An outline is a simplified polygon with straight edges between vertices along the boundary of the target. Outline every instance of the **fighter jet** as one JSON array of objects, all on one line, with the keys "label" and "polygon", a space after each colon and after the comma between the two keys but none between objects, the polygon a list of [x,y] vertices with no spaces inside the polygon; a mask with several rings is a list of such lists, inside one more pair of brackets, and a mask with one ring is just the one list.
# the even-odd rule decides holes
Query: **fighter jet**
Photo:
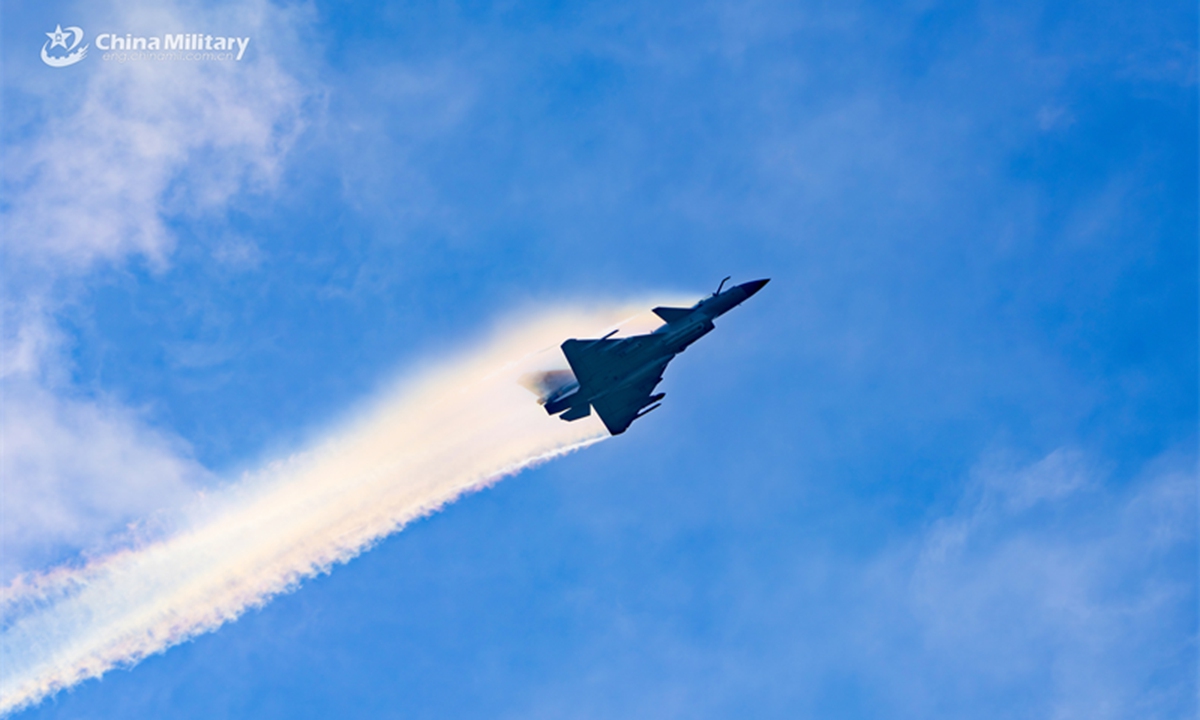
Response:
[{"label": "fighter jet", "polygon": [[665,393],[652,394],[670,361],[694,342],[714,329],[714,319],[742,303],[768,283],[769,279],[748,282],[721,292],[728,277],[722,280],[715,293],[689,308],[657,307],[651,310],[666,323],[650,334],[613,339],[615,331],[597,339],[569,339],[562,343],[561,348],[573,372],[573,380],[563,371],[545,374],[542,381],[558,386],[541,400],[549,415],[560,414],[563,421],[573,421],[589,416],[593,408],[610,433],[615,436],[625,432],[632,422],[659,407]]}]

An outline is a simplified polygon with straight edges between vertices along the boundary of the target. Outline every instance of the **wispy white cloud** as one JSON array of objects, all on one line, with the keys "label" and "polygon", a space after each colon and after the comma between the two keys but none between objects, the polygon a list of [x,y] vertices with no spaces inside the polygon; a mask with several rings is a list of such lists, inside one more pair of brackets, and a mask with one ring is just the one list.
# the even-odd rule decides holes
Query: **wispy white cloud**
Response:
[{"label": "wispy white cloud", "polygon": [[[869,512],[840,515],[814,538],[797,536],[756,516],[732,534],[711,526],[729,519],[718,514],[686,519],[675,510],[623,527],[624,536],[640,533],[621,565],[683,546],[704,562],[702,577],[657,563],[636,591],[611,588],[573,602],[604,607],[570,665],[527,678],[526,701],[500,716],[513,718],[590,717],[723,717],[744,714],[814,717],[1134,719],[1196,716],[1197,482],[1194,458],[1186,451],[1155,459],[1130,478],[1100,455],[1077,447],[1062,447],[1034,461],[1015,462],[1011,453],[990,453],[976,464],[952,506],[923,523],[889,529],[888,538],[871,550],[857,545],[879,529],[859,526],[873,518],[871,498],[854,497]],[[589,503],[571,520],[585,527],[605,521]],[[830,534],[829,525],[842,525],[842,534]],[[710,555],[696,545],[720,547]]]},{"label": "wispy white cloud", "polygon": [[901,549],[890,551],[872,567],[870,594],[892,600],[892,608],[869,604],[864,623],[878,633],[869,642],[891,659],[885,671],[876,671],[903,715],[930,716],[958,710],[985,717],[1015,713],[1061,718],[1178,717],[1195,691],[1183,685],[1194,678],[1194,614],[1197,487],[1194,469],[1181,459],[1159,461],[1134,483],[1119,491],[1083,452],[1061,448],[1027,467],[1000,469],[991,460],[979,469],[960,506]]},{"label": "wispy white cloud", "polygon": [[[306,121],[305,106],[319,90],[305,86],[262,45],[264,39],[280,48],[307,21],[301,9],[282,9],[264,1],[204,9],[187,2],[93,6],[113,29],[160,34],[190,27],[223,27],[251,37],[256,51],[243,62],[142,61],[125,63],[103,62],[95,50],[85,63],[70,69],[83,80],[46,93],[38,123],[5,139],[3,174],[3,296],[0,300],[0,489],[3,493],[3,580],[59,555],[106,543],[113,536],[128,536],[128,524],[156,510],[176,505],[205,483],[206,473],[190,458],[185,444],[166,430],[154,428],[112,399],[93,399],[71,387],[71,341],[58,330],[56,313],[86,286],[91,272],[141,256],[158,269],[167,265],[176,240],[168,228],[168,218],[219,214],[236,192],[269,190]],[[219,261],[244,265],[257,261],[252,242],[215,245]]]},{"label": "wispy white cloud", "polygon": [[[6,149],[5,186],[13,202],[6,216],[8,252],[16,258],[58,268],[84,270],[97,260],[119,260],[133,252],[163,264],[174,241],[163,220],[169,214],[196,215],[220,209],[230,196],[244,188],[269,185],[276,177],[284,157],[303,124],[302,112],[308,91],[270,55],[260,52],[245,62],[146,61],[123,63],[95,61],[86,66],[88,77],[77,104],[66,103],[66,114],[50,113],[36,136]],[[160,33],[176,28],[225,24],[260,40],[264,34],[285,35],[296,18],[265,3],[252,3],[234,11],[228,9],[206,12],[183,5],[121,5],[112,22],[118,26]]]},{"label": "wispy white cloud", "polygon": [[0,542],[5,550],[0,561],[0,582],[7,584],[22,570],[45,565],[82,548],[97,550],[112,540],[114,530],[126,535],[147,532],[156,512],[179,507],[193,497],[194,489],[213,483],[206,470],[199,466],[177,439],[146,425],[132,412],[119,405],[68,399],[28,383],[6,385],[4,395],[5,411],[0,416],[0,436],[5,444],[0,456],[0,476],[4,476],[4,521],[0,526]]}]

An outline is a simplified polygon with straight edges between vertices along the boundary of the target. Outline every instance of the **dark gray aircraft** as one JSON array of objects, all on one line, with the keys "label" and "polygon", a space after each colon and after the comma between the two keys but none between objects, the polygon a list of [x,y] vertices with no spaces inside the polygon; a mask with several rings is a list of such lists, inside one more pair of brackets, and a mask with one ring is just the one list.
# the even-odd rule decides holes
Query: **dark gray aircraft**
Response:
[{"label": "dark gray aircraft", "polygon": [[652,311],[667,323],[650,334],[611,339],[616,331],[598,339],[568,339],[560,346],[575,376],[563,371],[544,374],[540,382],[543,389],[559,385],[541,401],[550,415],[561,413],[561,420],[572,421],[589,416],[593,407],[612,436],[622,434],[634,420],[659,407],[664,393],[652,394],[669,362],[694,342],[714,329],[714,319],[742,303],[768,283],[768,279],[749,282],[721,291],[728,278],[724,279],[715,293],[690,308],[656,307]]}]

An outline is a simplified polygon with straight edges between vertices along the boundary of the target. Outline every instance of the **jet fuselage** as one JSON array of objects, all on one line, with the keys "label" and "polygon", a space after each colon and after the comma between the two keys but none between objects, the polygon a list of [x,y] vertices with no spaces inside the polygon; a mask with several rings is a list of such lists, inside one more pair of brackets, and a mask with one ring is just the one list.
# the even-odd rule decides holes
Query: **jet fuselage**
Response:
[{"label": "jet fuselage", "polygon": [[654,312],[666,322],[650,334],[613,339],[608,336],[593,340],[568,340],[561,346],[576,377],[576,381],[545,398],[544,405],[549,414],[563,413],[563,420],[573,420],[588,416],[593,405],[613,434],[619,434],[635,419],[658,406],[642,409],[662,399],[663,394],[651,395],[667,364],[679,353],[715,328],[713,321],[760,290],[769,281],[765,279],[739,285],[722,292],[718,291],[690,308],[655,308]]}]

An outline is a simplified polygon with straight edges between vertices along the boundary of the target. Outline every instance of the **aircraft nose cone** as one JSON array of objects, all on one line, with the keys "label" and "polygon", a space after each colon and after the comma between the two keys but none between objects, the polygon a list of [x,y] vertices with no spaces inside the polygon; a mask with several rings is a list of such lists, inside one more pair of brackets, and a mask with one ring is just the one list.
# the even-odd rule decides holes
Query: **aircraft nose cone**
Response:
[{"label": "aircraft nose cone", "polygon": [[755,294],[760,290],[769,282],[769,278],[748,282],[741,285],[746,294],[747,298]]}]

